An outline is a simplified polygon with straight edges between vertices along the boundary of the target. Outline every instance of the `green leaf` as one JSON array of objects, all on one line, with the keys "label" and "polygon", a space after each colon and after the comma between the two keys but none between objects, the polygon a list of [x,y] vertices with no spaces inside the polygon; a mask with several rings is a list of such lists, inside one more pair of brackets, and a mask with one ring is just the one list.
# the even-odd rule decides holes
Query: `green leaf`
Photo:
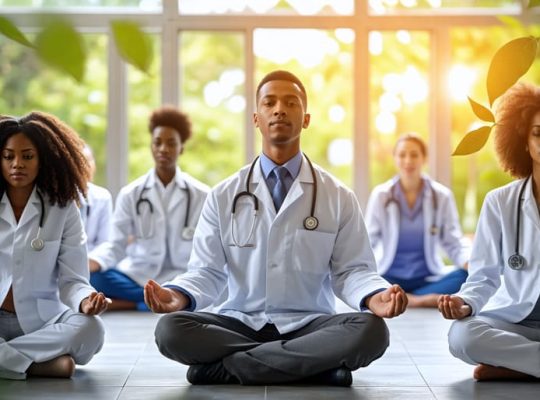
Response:
[{"label": "green leaf", "polygon": [[37,53],[44,62],[70,75],[79,83],[83,80],[87,55],[82,36],[77,32],[69,22],[59,19],[48,21],[42,30],[38,35],[35,42]]},{"label": "green leaf", "polygon": [[492,126],[484,126],[480,128],[469,132],[468,132],[464,138],[461,141],[452,155],[454,156],[459,155],[468,155],[476,152],[482,148],[486,142],[492,129]]},{"label": "green leaf", "polygon": [[495,118],[492,112],[487,108],[478,103],[469,97],[468,97],[471,107],[474,113],[477,117],[483,121],[488,122],[495,122]]},{"label": "green leaf", "polygon": [[30,47],[34,47],[28,40],[25,36],[11,21],[4,17],[0,16],[0,34],[2,34],[8,38],[13,40],[25,46]]},{"label": "green leaf", "polygon": [[148,73],[153,57],[152,44],[150,40],[142,31],[136,23],[129,21],[113,21],[111,23],[114,39],[120,55],[125,61],[142,71]]},{"label": "green leaf", "polygon": [[531,8],[540,6],[540,0],[530,0],[528,6],[529,10]]},{"label": "green leaf", "polygon": [[536,56],[537,46],[537,40],[533,37],[522,37],[511,41],[502,46],[495,54],[490,65],[487,77],[487,88],[490,105],[492,106],[495,100],[504,93],[512,86],[528,71]]}]

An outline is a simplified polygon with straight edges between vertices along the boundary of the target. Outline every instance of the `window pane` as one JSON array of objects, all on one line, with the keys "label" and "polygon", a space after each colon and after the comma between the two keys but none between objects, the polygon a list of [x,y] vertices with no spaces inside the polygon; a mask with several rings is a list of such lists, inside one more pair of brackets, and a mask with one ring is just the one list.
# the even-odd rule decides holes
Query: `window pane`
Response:
[{"label": "window pane", "polygon": [[47,8],[124,8],[134,8],[143,11],[160,11],[162,8],[162,0],[0,0],[0,7],[24,7]]},{"label": "window pane", "polygon": [[508,12],[512,10],[518,11],[521,9],[520,2],[515,0],[398,0],[369,0],[369,12],[373,14],[412,13],[422,13],[427,12],[431,13],[438,12],[444,13],[446,11],[460,9],[489,8],[497,9],[499,8],[503,11]]},{"label": "window pane", "polygon": [[270,13],[296,15],[352,15],[354,12],[354,0],[256,0],[179,0],[179,9],[181,14],[193,15],[216,14],[266,14]]},{"label": "window pane", "polygon": [[[499,47],[514,38],[531,35],[536,37],[540,36],[540,24],[527,29],[518,27],[510,28],[506,27],[482,28],[464,28],[454,29],[451,35],[453,60],[449,77],[449,92],[452,97],[452,144],[454,150],[467,132],[483,125],[474,115],[467,100],[468,96],[488,107],[486,84],[486,77],[491,59]],[[493,147],[493,142],[491,137],[482,150],[472,155],[452,157],[452,184],[456,199],[464,230],[470,232],[474,231],[482,203],[487,192],[512,180],[511,176],[501,171]],[[521,80],[540,85],[540,63],[536,60],[527,74]]]},{"label": "window pane", "polygon": [[[78,83],[68,76],[44,65],[35,57],[33,51],[0,35],[0,52],[2,59],[0,66],[0,113],[18,116],[37,110],[54,114],[76,130],[80,135],[94,150],[97,167],[95,182],[101,185],[106,185],[106,141],[107,77],[106,55],[107,39],[105,35],[84,35],[88,56],[84,83]],[[29,34],[29,40],[33,39]]]},{"label": "window pane", "polygon": [[420,136],[428,143],[429,132],[428,99],[430,89],[428,76],[430,59],[430,37],[428,33],[415,31],[372,31],[369,36],[370,70],[370,181],[371,187],[381,183],[395,175],[396,171],[392,154],[395,142],[400,135],[410,132],[414,132]]},{"label": "window pane", "polygon": [[152,42],[154,54],[154,59],[149,74],[144,73],[137,69],[131,66],[128,67],[128,116],[129,148],[128,165],[129,163],[128,180],[131,181],[147,172],[154,164],[150,148],[151,136],[148,130],[148,119],[152,111],[161,104],[160,96],[161,78],[161,66],[159,61],[161,53],[159,35],[150,35]]},{"label": "window pane", "polygon": [[[294,29],[256,29],[254,36],[254,51],[256,58],[256,74],[255,85],[267,73],[276,69],[286,69],[298,76],[305,86],[308,97],[308,111],[311,115],[310,127],[303,132],[301,148],[313,161],[329,171],[348,185],[352,186],[352,146],[353,106],[353,71],[352,67],[353,61],[354,31],[345,29],[340,29],[335,31]],[[260,152],[261,146],[260,134],[257,130],[257,147],[256,152]],[[317,46],[305,45],[310,43],[317,43]]]},{"label": "window pane", "polygon": [[213,185],[232,174],[244,164],[245,144],[245,101],[244,42],[243,35],[239,33],[217,32],[182,32],[180,37],[181,93],[181,107],[189,116],[192,122],[193,136],[188,142],[185,150],[181,157],[181,164],[186,171],[207,184]]}]

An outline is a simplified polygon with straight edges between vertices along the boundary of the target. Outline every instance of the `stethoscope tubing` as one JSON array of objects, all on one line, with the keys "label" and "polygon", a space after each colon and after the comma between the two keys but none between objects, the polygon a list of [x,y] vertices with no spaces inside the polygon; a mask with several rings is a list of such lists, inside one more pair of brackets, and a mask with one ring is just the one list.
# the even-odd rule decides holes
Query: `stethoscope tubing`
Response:
[{"label": "stethoscope tubing", "polygon": [[[145,192],[152,188],[147,186],[150,175],[145,178],[144,184],[140,192],[137,200],[135,206],[136,215],[139,217],[141,216],[140,208],[143,203],[146,203],[149,209],[151,215],[154,213],[154,207],[152,202],[148,198],[144,198],[143,196]],[[191,205],[191,192],[186,181],[186,188],[178,188],[186,192],[186,197],[187,202],[186,207],[186,212],[184,220],[184,225],[182,231],[183,236],[192,236],[193,230],[189,225],[189,221]]]},{"label": "stethoscope tubing", "polygon": [[[436,224],[436,216],[438,208],[438,203],[437,196],[435,190],[429,181],[427,179],[424,181],[428,182],[432,196],[432,206],[433,210],[432,221],[430,229],[430,233],[435,236],[438,232]],[[399,213],[401,214],[398,200],[395,196],[396,187],[399,183],[399,179],[394,183],[393,183],[390,189],[390,197],[386,200],[384,204],[384,208],[388,208],[389,204],[394,203],[397,208]]]},{"label": "stethoscope tubing", "polygon": [[[240,247],[253,247],[253,245],[248,244],[253,234],[255,225],[255,221],[259,208],[259,201],[256,195],[250,191],[250,187],[249,187],[255,166],[260,157],[258,156],[252,161],[245,182],[245,190],[236,194],[233,199],[231,209],[231,235],[235,246]],[[247,240],[242,244],[237,241],[235,231],[235,222],[234,224],[237,203],[239,199],[246,196],[249,197],[253,204],[253,219],[249,231]],[[314,167],[308,157],[303,153],[309,165],[313,180],[313,188],[310,212],[309,216],[304,219],[303,224],[307,230],[314,230],[318,227],[319,223],[318,219],[315,216],[315,212],[318,186]]]}]

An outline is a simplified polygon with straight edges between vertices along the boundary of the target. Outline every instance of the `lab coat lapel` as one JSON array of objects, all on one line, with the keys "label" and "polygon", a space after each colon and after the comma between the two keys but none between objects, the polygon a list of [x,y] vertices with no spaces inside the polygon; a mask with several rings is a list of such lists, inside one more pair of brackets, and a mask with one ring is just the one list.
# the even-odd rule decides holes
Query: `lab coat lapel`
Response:
[{"label": "lab coat lapel", "polygon": [[159,195],[157,191],[158,191],[157,185],[160,184],[157,180],[157,178],[155,170],[151,170],[147,185],[147,187],[150,189],[145,192],[146,196],[150,201],[153,204],[155,216],[153,216],[155,223],[156,215],[164,215],[163,209],[163,205]]},{"label": "lab coat lapel", "polygon": [[0,220],[2,220],[8,223],[13,229],[17,225],[12,208],[6,193],[4,193],[0,201]]},{"label": "lab coat lapel", "polygon": [[187,199],[187,195],[186,191],[187,187],[187,184],[180,169],[177,166],[174,181],[169,184],[175,184],[181,189],[179,190],[176,188],[174,189],[168,206],[168,211],[167,215],[171,215],[170,213],[177,207],[186,207]]},{"label": "lab coat lapel", "polygon": [[[35,186],[29,198],[26,206],[19,222],[19,226],[21,227],[30,222],[37,216],[38,222],[41,215],[42,210],[41,209],[41,204],[38,196],[36,192],[36,188]],[[46,206],[45,203],[46,200],[44,195],[44,206]],[[43,217],[46,218],[46,215]]]},{"label": "lab coat lapel", "polygon": [[309,207],[311,207],[311,199],[312,191],[305,189],[309,186],[313,187],[313,179],[309,165],[307,161],[303,155],[302,162],[299,174],[293,183],[279,211],[283,211],[291,205],[295,203],[299,199],[306,193],[310,196],[309,203]]},{"label": "lab coat lapel", "polygon": [[271,214],[275,214],[275,207],[269,190],[260,167],[260,160],[257,160],[256,164],[254,167],[252,178],[250,184],[250,189],[258,198],[260,203],[263,203],[259,207],[259,209],[266,210],[271,210]]},{"label": "lab coat lapel", "polygon": [[[522,209],[523,216],[531,221],[536,227],[536,228],[540,230],[540,218],[539,216],[540,210],[538,210],[535,199],[532,192],[532,179],[531,177],[527,183],[527,187],[523,196],[523,201],[521,205]],[[524,226],[523,221],[521,226]]]}]

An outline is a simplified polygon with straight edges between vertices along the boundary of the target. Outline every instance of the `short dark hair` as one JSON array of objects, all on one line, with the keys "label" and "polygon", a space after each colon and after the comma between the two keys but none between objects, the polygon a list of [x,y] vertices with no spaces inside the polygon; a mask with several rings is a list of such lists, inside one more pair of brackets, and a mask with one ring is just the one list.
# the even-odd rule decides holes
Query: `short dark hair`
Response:
[{"label": "short dark hair", "polygon": [[526,150],[528,139],[529,129],[533,116],[540,111],[540,88],[531,84],[519,83],[509,89],[498,101],[496,112],[496,124],[494,130],[494,144],[501,168],[516,178],[523,178],[529,176],[532,172],[532,159],[530,155]]},{"label": "short dark hair", "polygon": [[397,147],[401,142],[406,141],[411,141],[416,143],[420,147],[422,155],[427,158],[427,148],[426,144],[422,138],[417,134],[413,132],[409,132],[409,133],[402,134],[397,140],[394,146],[393,153],[395,154]]},{"label": "short dark hair", "polygon": [[256,99],[258,102],[260,91],[263,85],[271,81],[282,80],[291,82],[297,85],[301,91],[303,95],[302,102],[303,100],[305,108],[307,108],[307,94],[304,86],[298,77],[292,73],[288,71],[284,70],[275,70],[265,75],[259,83],[256,90]]},{"label": "short dark hair", "polygon": [[[70,201],[79,201],[79,192],[86,196],[87,186],[90,176],[90,166],[83,153],[84,143],[75,131],[55,116],[43,112],[35,111],[19,118],[4,116],[0,116],[0,149],[3,150],[9,138],[17,134],[22,133],[33,143],[37,150],[39,158],[39,170],[35,183],[38,189],[49,197],[49,202],[53,205],[57,204],[62,207],[66,206]],[[6,182],[2,175],[0,179],[0,192],[4,192],[6,188]]]},{"label": "short dark hair", "polygon": [[150,133],[152,134],[155,128],[160,126],[172,128],[178,132],[182,143],[186,142],[192,136],[191,123],[188,116],[177,108],[171,105],[163,105],[163,106],[154,110],[150,116],[148,128]]}]

